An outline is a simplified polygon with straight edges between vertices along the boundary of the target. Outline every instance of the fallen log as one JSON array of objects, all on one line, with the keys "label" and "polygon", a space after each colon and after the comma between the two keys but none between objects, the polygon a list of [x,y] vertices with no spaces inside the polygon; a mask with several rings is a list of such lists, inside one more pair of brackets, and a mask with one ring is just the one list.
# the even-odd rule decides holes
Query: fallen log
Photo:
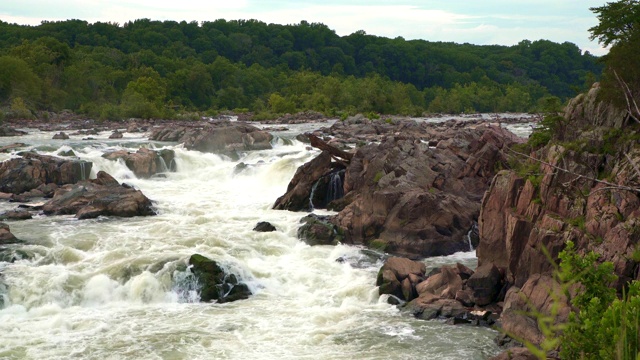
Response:
[{"label": "fallen log", "polygon": [[329,152],[332,156],[336,158],[341,159],[346,162],[349,163],[354,154],[346,152],[335,147],[329,144],[323,140],[316,136],[312,134],[308,134],[311,146],[321,150]]}]

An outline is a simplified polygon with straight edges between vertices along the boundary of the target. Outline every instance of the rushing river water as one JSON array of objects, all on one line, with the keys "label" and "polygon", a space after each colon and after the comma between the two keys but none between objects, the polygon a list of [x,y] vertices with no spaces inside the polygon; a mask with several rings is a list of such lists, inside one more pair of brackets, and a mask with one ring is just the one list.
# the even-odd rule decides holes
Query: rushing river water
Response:
[{"label": "rushing river water", "polygon": [[[486,328],[447,325],[442,321],[420,321],[380,299],[374,282],[381,262],[369,261],[356,246],[309,246],[296,239],[296,231],[303,213],[270,210],[275,199],[283,194],[297,167],[319,154],[294,140],[275,140],[273,150],[249,152],[236,162],[216,155],[184,150],[179,144],[149,143],[142,135],[125,133],[125,139],[108,140],[105,132],[92,141],[83,141],[80,136],[67,140],[51,140],[52,133],[33,131],[26,137],[1,139],[1,146],[18,140],[47,155],[72,148],[80,158],[93,162],[92,176],[103,169],[120,181],[132,184],[154,201],[158,216],[127,218],[106,217],[79,221],[70,216],[38,216],[28,221],[7,221],[13,233],[28,243],[20,248],[34,258],[1,264],[4,304],[0,312],[0,359],[460,359],[485,359],[499,351],[491,339],[498,333]],[[196,294],[178,280],[187,258],[197,252],[220,262],[247,282],[254,293],[248,300],[222,304],[198,303]],[[138,179],[121,163],[101,158],[104,151],[120,149],[135,151],[141,146],[174,148],[178,172],[166,174],[166,178]],[[475,268],[474,252],[424,260],[429,268],[458,261]],[[251,231],[257,221],[269,221],[279,230],[270,234]],[[0,211],[16,208],[15,203],[1,202]],[[279,135],[289,137],[304,129],[288,126],[294,130]],[[235,168],[239,161],[251,165],[238,173]],[[13,156],[1,153],[0,161]],[[336,262],[340,256],[350,261]]]}]

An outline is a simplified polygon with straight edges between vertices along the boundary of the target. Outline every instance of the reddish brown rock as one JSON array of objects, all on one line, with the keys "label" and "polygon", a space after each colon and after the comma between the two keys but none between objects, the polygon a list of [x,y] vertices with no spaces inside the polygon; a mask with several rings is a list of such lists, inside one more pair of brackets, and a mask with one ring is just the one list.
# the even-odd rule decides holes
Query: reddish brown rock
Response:
[{"label": "reddish brown rock", "polygon": [[67,159],[27,152],[21,154],[21,157],[9,159],[0,164],[0,192],[19,194],[35,189],[43,185],[50,184],[60,185],[73,184],[81,180],[88,179],[93,163],[80,160]]},{"label": "reddish brown rock", "polygon": [[54,197],[43,205],[43,212],[48,215],[75,214],[77,218],[82,219],[96,218],[100,215],[126,217],[155,215],[151,201],[140,191],[124,185],[120,185],[108,174],[99,171],[97,180],[82,181],[76,184],[63,186],[56,190]]},{"label": "reddish brown rock", "polygon": [[489,263],[478,267],[473,275],[466,281],[466,286],[473,291],[473,295],[475,303],[480,306],[484,306],[494,302],[502,286],[501,281],[501,274],[497,267],[493,264]]},{"label": "reddish brown rock", "polygon": [[538,358],[531,353],[527,348],[519,347],[517,348],[512,348],[505,351],[498,355],[499,356],[492,357],[488,360],[538,360]]},{"label": "reddish brown rock", "polygon": [[14,243],[18,243],[22,241],[19,240],[12,234],[8,225],[4,223],[0,222],[0,245],[10,244]]},{"label": "reddish brown rock", "polygon": [[140,148],[137,152],[131,153],[125,150],[121,150],[104,154],[102,157],[111,160],[122,159],[130,170],[139,178],[148,178],[158,173],[172,171],[176,171],[174,158],[175,154],[173,150],[164,149],[156,151],[145,148]]},{"label": "reddish brown rock", "polygon": [[379,271],[376,284],[379,288],[379,294],[391,294],[401,299],[408,301],[412,300],[417,294],[415,289],[417,282],[423,278],[426,270],[426,265],[422,262],[417,262],[405,258],[391,257],[385,263]]}]

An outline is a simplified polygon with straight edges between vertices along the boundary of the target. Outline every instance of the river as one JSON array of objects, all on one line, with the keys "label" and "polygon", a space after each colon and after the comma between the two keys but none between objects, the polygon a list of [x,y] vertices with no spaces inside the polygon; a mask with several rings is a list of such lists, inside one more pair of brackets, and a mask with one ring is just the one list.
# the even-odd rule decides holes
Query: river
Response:
[{"label": "river", "polygon": [[[120,181],[133,185],[154,201],[158,216],[127,218],[105,217],[81,221],[69,216],[37,216],[27,221],[7,221],[14,235],[28,243],[20,248],[33,258],[0,264],[3,304],[0,310],[0,359],[463,359],[485,359],[500,352],[492,340],[498,332],[480,327],[447,325],[441,320],[423,321],[402,312],[378,296],[375,280],[381,262],[369,261],[358,247],[344,245],[311,247],[296,239],[297,222],[306,214],[271,210],[274,200],[283,194],[297,167],[319,154],[293,139],[294,134],[321,124],[287,125],[291,130],[279,133],[272,150],[245,153],[237,162],[217,155],[185,150],[178,144],[148,142],[145,135],[125,133],[124,139],[109,140],[107,131],[88,141],[77,135],[68,140],[51,140],[53,133],[31,130],[28,136],[0,139],[0,145],[20,141],[47,155],[72,148],[79,158],[93,162],[92,176],[102,169]],[[196,252],[220,262],[247,283],[254,294],[247,300],[221,304],[198,303],[198,295],[182,281],[186,259]],[[177,172],[149,179],[138,179],[121,163],[101,158],[104,151],[122,149],[136,151],[140,146],[175,149]],[[460,261],[474,269],[476,261],[474,251],[425,260],[428,267]],[[264,234],[252,231],[258,221],[270,221],[278,231]],[[16,203],[0,202],[0,211],[16,208]],[[235,167],[240,161],[250,165],[239,173]],[[16,155],[0,154],[0,161]],[[337,262],[340,256],[350,261]]]}]

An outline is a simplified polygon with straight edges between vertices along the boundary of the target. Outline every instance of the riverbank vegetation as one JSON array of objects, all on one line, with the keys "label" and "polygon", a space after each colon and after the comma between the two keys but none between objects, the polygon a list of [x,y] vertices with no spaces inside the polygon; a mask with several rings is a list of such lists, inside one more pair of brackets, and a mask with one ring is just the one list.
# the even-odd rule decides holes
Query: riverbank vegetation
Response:
[{"label": "riverbank vegetation", "polygon": [[80,21],[44,22],[38,26],[23,26],[0,22],[0,105],[5,116],[17,118],[42,117],[43,111],[60,111],[65,109],[99,119],[142,118],[182,118],[189,112],[214,114],[222,110],[257,113],[262,119],[298,111],[312,110],[333,116],[358,112],[412,115],[425,113],[498,112],[518,112],[535,111],[549,96],[565,100],[591,85],[601,74],[602,66],[596,57],[567,42],[560,44],[545,40],[524,40],[513,46],[484,46],[378,37],[360,31],[342,37],[323,24],[303,22],[292,25],[267,24],[254,20],[195,22],[156,21],[141,19],[123,24]]}]

